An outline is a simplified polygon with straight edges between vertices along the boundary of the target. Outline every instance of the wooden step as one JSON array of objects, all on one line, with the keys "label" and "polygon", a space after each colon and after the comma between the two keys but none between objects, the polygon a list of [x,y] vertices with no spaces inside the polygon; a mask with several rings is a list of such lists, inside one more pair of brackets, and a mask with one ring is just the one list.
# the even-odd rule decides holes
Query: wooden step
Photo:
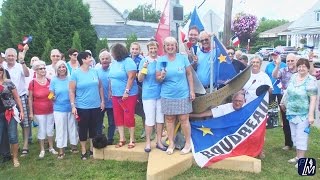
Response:
[{"label": "wooden step", "polygon": [[145,143],[136,143],[136,145],[134,148],[130,149],[128,149],[128,144],[124,145],[125,146],[119,148],[115,148],[115,145],[111,145],[104,148],[104,160],[108,160],[127,161],[148,162],[148,153],[144,152]]},{"label": "wooden step", "polygon": [[180,151],[176,149],[172,155],[167,155],[166,152],[155,148],[154,147],[150,153],[149,152],[149,157],[147,169],[147,180],[163,180],[170,179],[186,171],[191,167],[193,162],[193,158],[192,153],[191,153],[184,155],[180,155]]},{"label": "wooden step", "polygon": [[259,173],[261,172],[261,161],[262,160],[251,157],[243,155],[244,156],[240,156],[227,158],[223,160],[210,165],[208,168],[217,169],[222,169],[231,170],[248,172]]}]

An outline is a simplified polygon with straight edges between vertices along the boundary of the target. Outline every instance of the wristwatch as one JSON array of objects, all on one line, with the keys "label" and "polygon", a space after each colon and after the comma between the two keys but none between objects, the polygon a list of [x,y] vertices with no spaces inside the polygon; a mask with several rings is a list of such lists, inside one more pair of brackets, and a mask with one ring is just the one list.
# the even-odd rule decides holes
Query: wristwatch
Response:
[{"label": "wristwatch", "polygon": [[128,94],[130,93],[130,89],[125,89],[125,93]]}]

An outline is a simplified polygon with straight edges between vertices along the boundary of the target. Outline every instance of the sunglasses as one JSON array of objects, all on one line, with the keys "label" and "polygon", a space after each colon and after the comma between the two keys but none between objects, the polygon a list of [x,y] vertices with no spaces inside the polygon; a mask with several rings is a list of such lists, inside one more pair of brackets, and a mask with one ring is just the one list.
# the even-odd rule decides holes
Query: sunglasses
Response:
[{"label": "sunglasses", "polygon": [[39,68],[36,70],[46,70],[46,68],[44,67],[43,68]]},{"label": "sunglasses", "polygon": [[79,54],[72,54],[72,56],[77,56]]},{"label": "sunglasses", "polygon": [[210,40],[208,38],[200,40],[201,43],[206,42],[208,42]]},{"label": "sunglasses", "polygon": [[228,55],[234,55],[234,53],[229,52]]}]

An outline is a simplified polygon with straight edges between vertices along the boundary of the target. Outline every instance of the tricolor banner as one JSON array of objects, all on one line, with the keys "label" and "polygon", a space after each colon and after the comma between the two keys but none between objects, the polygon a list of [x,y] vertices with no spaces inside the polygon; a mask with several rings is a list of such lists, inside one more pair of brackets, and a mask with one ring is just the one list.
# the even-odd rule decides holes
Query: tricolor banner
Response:
[{"label": "tricolor banner", "polygon": [[230,157],[245,155],[255,157],[259,155],[263,147],[266,127],[268,108],[268,93],[263,93],[254,100],[247,104],[239,110],[230,113],[223,116],[203,120],[191,121],[191,127],[192,149],[193,155],[196,162],[200,167],[206,167],[213,163],[224,159]]},{"label": "tricolor banner", "polygon": [[240,40],[239,40],[238,36],[234,35],[236,36],[234,36],[231,38],[233,45],[234,46],[238,46],[240,44]]}]

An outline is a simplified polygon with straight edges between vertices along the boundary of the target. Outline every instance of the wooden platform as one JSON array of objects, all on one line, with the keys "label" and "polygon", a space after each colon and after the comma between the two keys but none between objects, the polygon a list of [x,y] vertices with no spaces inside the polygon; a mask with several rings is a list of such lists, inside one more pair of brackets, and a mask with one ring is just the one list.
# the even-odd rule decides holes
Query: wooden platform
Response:
[{"label": "wooden platform", "polygon": [[[103,149],[93,149],[93,156],[95,159],[112,160],[123,161],[127,161],[148,162],[147,170],[147,174],[146,176],[147,180],[163,180],[170,179],[186,171],[194,164],[196,165],[193,158],[192,153],[185,155],[180,155],[180,150],[175,150],[172,155],[167,155],[166,152],[160,150],[155,148],[155,143],[153,143],[152,149],[153,150],[149,153],[144,152],[145,143],[136,143],[136,147],[132,149],[128,149],[126,145],[120,148],[115,148],[115,146],[109,146]],[[257,173],[261,172],[261,161],[257,159],[247,156],[240,156],[238,157],[234,157],[228,158],[222,161],[213,164],[208,168],[219,169],[225,169],[230,170],[250,172]]]}]

